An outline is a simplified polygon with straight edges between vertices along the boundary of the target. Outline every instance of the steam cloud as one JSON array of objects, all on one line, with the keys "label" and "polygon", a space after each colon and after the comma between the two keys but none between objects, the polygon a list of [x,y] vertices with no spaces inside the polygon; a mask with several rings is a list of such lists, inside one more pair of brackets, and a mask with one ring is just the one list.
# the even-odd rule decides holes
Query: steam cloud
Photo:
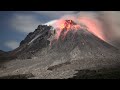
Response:
[{"label": "steam cloud", "polygon": [[[120,27],[120,18],[119,20],[120,12],[118,11],[78,11],[80,12],[71,13],[73,14],[68,14],[63,16],[59,19],[57,20],[66,19],[70,19],[79,24],[82,23],[86,25],[88,28],[89,26],[90,31],[100,38],[113,45],[117,47],[118,48],[120,48],[120,29],[119,31]],[[52,23],[52,26],[55,27],[55,23]],[[51,20],[50,22],[52,22]]]},{"label": "steam cloud", "polygon": [[93,12],[82,12],[78,13],[82,15],[80,16],[86,16],[91,18],[95,20],[97,20],[97,21],[100,25],[102,29],[101,30],[101,35],[103,33],[105,38],[107,42],[117,47],[118,48],[120,48],[119,44],[120,46],[120,29],[119,31],[120,27],[120,18],[119,20],[120,12],[118,11],[95,11]]}]

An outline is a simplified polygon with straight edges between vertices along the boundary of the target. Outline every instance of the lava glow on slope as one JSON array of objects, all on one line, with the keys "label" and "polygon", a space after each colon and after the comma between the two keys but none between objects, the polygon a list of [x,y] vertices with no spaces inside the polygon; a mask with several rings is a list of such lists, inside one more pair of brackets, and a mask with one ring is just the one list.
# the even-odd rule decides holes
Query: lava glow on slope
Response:
[{"label": "lava glow on slope", "polygon": [[96,21],[87,17],[79,17],[78,20],[78,22],[85,24],[88,28],[87,30],[95,35],[99,38],[105,41],[105,38],[102,31],[103,30],[101,25],[99,25],[101,24]]},{"label": "lava glow on slope", "polygon": [[59,37],[62,31],[65,30],[64,34],[64,38],[65,37],[68,31],[72,30],[76,30],[80,29],[80,25],[78,25],[71,20],[58,20],[56,23],[56,38],[59,39]]},{"label": "lava glow on slope", "polygon": [[74,20],[78,23],[73,22],[73,20],[69,19],[71,20],[67,20],[61,19],[57,20],[52,26],[54,27],[56,31],[56,36],[55,34],[56,39],[59,39],[61,33],[64,29],[64,37],[65,37],[68,31],[72,30],[76,31],[77,30],[82,30],[83,29],[84,31],[85,27],[84,28],[81,24],[85,25],[88,31],[92,33],[99,38],[105,41],[105,39],[104,35],[102,31],[103,30],[101,25],[99,24],[101,23],[99,23],[95,20],[88,17],[79,17]]}]

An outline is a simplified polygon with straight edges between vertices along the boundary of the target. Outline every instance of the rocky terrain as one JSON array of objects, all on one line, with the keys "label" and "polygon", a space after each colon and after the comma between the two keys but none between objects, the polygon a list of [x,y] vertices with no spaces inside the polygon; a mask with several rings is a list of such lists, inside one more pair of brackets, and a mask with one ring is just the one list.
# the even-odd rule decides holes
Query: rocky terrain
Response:
[{"label": "rocky terrain", "polygon": [[[10,52],[9,51],[9,56],[15,57],[14,58],[14,59],[8,62],[4,63],[4,68],[0,68],[0,77],[3,78],[7,78],[16,77],[16,78],[20,77],[19,75],[24,78],[35,79],[62,79],[75,78],[79,79],[81,77],[77,77],[83,74],[78,74],[78,76],[74,77],[75,74],[80,70],[87,70],[88,73],[91,70],[99,71],[100,69],[107,68],[114,68],[119,67],[120,63],[120,58],[119,60],[120,55],[120,51],[118,49],[102,40],[90,32],[85,28],[84,28],[77,30],[71,29],[65,34],[67,27],[64,27],[61,33],[60,34],[59,39],[54,38],[50,39],[52,36],[53,38],[55,33],[53,27],[51,26],[43,25],[39,25],[37,29],[33,32],[29,33],[23,41],[21,41],[20,46],[16,49]],[[77,25],[73,22],[70,22],[66,20],[66,23],[72,25],[72,26]],[[95,75],[92,73],[88,75]],[[18,75],[18,77],[15,76]]]},{"label": "rocky terrain", "polygon": [[0,51],[0,58],[3,59],[4,59],[4,58],[7,54],[8,53],[1,50]]}]

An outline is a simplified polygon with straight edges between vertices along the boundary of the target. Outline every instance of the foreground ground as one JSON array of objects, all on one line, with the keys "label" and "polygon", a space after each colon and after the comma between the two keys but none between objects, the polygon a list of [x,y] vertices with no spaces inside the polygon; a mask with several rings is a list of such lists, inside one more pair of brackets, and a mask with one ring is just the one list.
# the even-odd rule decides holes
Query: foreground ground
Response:
[{"label": "foreground ground", "polygon": [[57,61],[51,62],[40,60],[40,58],[35,58],[35,59],[17,60],[13,60],[8,62],[4,62],[4,63],[0,65],[0,79],[120,79],[120,66],[119,68],[120,63],[119,60],[115,59],[107,59],[105,60],[97,58],[95,59],[88,59],[68,61],[61,62]]}]

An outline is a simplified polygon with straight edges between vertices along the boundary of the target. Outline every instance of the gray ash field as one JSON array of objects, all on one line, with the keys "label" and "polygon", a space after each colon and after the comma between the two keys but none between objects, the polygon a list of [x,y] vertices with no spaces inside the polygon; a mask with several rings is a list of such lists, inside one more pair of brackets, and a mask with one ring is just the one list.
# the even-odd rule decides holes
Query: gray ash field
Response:
[{"label": "gray ash field", "polygon": [[[90,32],[86,29],[80,29],[76,31],[73,29],[69,30],[65,36],[64,35],[66,28],[60,33],[60,35],[59,39],[55,39],[54,36],[53,31],[51,26],[43,25],[39,25],[37,29],[33,32],[29,33],[26,38],[22,41],[21,40],[20,46],[16,49],[10,52],[6,53],[8,54],[3,56],[7,56],[7,60],[7,61],[0,64],[1,65],[0,70],[0,78],[13,79],[17,78],[22,79],[22,77],[26,79],[78,79],[119,79],[120,77],[120,72],[119,68],[120,64],[120,58],[119,60],[120,54],[120,50],[115,47],[102,40]],[[1,51],[2,54],[0,54],[2,56],[4,52]],[[52,43],[50,39],[50,38],[52,37]],[[11,56],[12,58],[8,60]],[[73,25],[75,24],[74,22]],[[1,60],[2,62],[2,57]]]}]

